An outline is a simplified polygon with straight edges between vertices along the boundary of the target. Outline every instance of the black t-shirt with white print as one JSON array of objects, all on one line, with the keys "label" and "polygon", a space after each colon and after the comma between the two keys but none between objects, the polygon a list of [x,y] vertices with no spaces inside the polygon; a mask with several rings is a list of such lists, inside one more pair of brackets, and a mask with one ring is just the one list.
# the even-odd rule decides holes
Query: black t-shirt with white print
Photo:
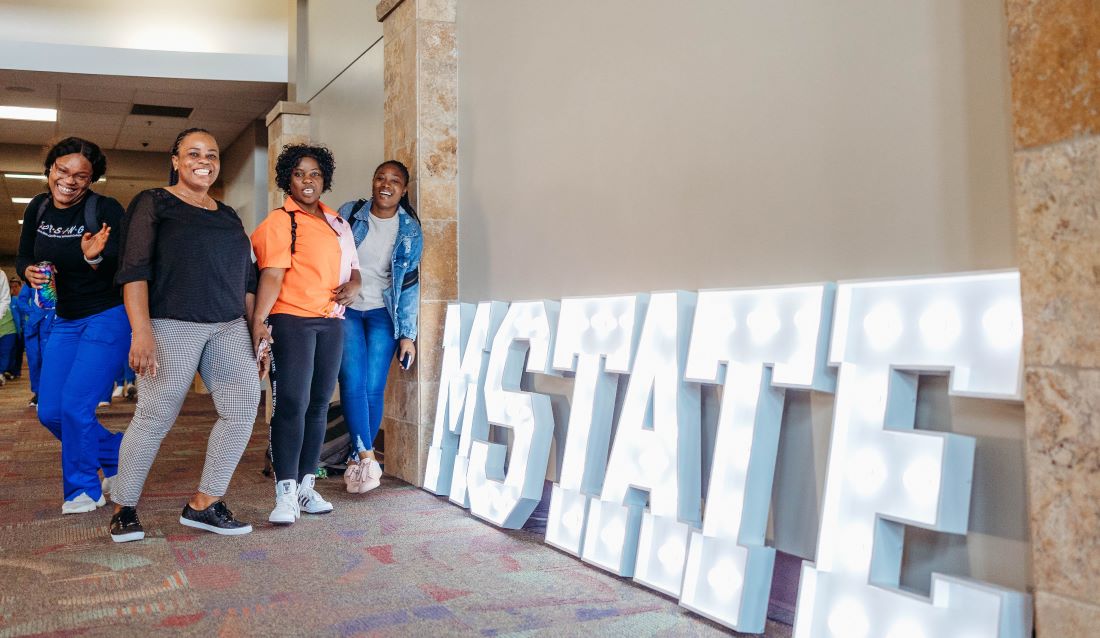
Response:
[{"label": "black t-shirt with white print", "polygon": [[[121,222],[124,211],[120,203],[114,198],[99,196],[98,217],[100,223],[106,223],[110,229],[108,241],[102,255],[103,261],[94,268],[85,262],[81,248],[81,238],[86,230],[84,208],[88,199],[86,195],[82,201],[67,208],[57,209],[50,198],[41,219],[37,224],[38,208],[37,202],[32,202],[25,211],[18,252],[17,267],[21,277],[25,277],[25,268],[42,261],[52,262],[56,269],[57,304],[56,311],[59,317],[72,320],[90,316],[122,304],[120,288],[113,283],[117,267]],[[98,228],[87,232],[98,232]]]}]

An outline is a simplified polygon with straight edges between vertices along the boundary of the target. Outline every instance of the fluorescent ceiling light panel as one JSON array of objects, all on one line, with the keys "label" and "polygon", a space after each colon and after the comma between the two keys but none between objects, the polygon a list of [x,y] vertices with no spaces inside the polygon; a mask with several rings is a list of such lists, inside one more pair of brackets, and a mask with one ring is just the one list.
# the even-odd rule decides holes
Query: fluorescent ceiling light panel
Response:
[{"label": "fluorescent ceiling light panel", "polygon": [[4,177],[8,179],[38,180],[46,181],[46,176],[43,174],[11,173],[3,173]]},{"label": "fluorescent ceiling light panel", "polygon": [[40,108],[7,106],[0,106],[0,118],[8,119],[53,122],[57,122],[57,110],[50,108]]},{"label": "fluorescent ceiling light panel", "polygon": [[30,203],[33,198],[29,197],[12,197],[11,200],[13,204],[26,204]]}]

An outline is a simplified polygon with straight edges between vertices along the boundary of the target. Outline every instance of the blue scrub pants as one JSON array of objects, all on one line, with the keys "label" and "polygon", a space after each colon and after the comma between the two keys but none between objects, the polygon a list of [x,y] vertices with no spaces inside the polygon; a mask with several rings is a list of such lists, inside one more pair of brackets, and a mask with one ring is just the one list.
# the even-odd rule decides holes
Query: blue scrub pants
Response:
[{"label": "blue scrub pants", "polygon": [[25,347],[31,392],[38,395],[44,350],[56,318],[52,310],[40,316],[30,319],[25,323],[24,332]]},{"label": "blue scrub pants", "polygon": [[96,470],[102,468],[105,477],[116,474],[122,433],[111,433],[98,422],[95,412],[104,390],[120,372],[126,361],[130,345],[131,330],[123,305],[77,320],[56,319],[45,349],[39,392],[38,420],[62,441],[62,469],[65,501],[70,501],[83,493],[97,502],[102,492]]}]

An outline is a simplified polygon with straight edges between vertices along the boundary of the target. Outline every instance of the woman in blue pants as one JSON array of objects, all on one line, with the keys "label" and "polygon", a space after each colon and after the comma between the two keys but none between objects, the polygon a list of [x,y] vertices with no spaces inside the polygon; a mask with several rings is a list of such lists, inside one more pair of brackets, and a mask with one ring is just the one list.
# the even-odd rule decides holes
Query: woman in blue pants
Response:
[{"label": "woman in blue pants", "polygon": [[345,203],[339,210],[340,215],[350,221],[358,253],[362,284],[357,297],[345,311],[343,356],[339,376],[340,399],[351,440],[347,470],[344,476],[347,492],[364,493],[380,485],[381,468],[374,455],[374,442],[381,425],[385,384],[395,352],[403,368],[411,366],[415,357],[419,300],[419,264],[423,247],[423,237],[418,218],[407,197],[409,172],[401,162],[392,160],[381,163],[373,175],[371,199]]},{"label": "woman in blue pants", "polygon": [[[118,232],[124,210],[115,199],[94,194],[89,187],[106,172],[106,158],[95,143],[71,136],[49,149],[44,164],[49,192],[34,198],[25,211],[16,266],[26,282],[43,293],[53,285],[56,293],[56,319],[44,351],[39,390],[38,418],[61,441],[64,500],[61,513],[69,514],[93,511],[106,503],[102,492],[117,472],[118,452],[123,434],[109,432],[97,421],[95,409],[106,388],[120,371],[129,351],[131,330],[114,277],[117,268]],[[100,482],[98,471],[103,470],[104,482]],[[53,267],[39,265],[48,261]]]}]

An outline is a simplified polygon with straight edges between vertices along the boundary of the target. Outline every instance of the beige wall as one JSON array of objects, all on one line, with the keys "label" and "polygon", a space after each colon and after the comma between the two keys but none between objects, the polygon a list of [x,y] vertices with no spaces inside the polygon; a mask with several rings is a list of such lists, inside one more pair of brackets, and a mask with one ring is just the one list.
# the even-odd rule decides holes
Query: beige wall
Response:
[{"label": "beige wall", "polygon": [[355,0],[316,0],[307,4],[306,24],[299,26],[299,33],[306,32],[305,79],[299,82],[298,101],[310,104],[310,133],[313,141],[327,145],[333,152],[337,162],[333,190],[324,196],[324,201],[334,207],[348,200],[370,196],[370,179],[376,166],[383,161],[383,100],[382,27],[374,13],[374,3]]},{"label": "beige wall", "polygon": [[881,3],[849,0],[841,3],[618,0],[587,1],[480,0],[459,3],[459,110],[461,186],[460,295],[466,301],[494,296],[509,299],[651,289],[717,287],[938,272],[1012,266],[1014,239],[1004,23],[1002,1]]},{"label": "beige wall", "polygon": [[241,219],[246,231],[250,233],[266,216],[268,184],[267,167],[267,129],[262,121],[257,121],[242,132],[223,152],[220,180],[223,185],[224,202],[234,208]]},{"label": "beige wall", "polygon": [[[766,3],[695,0],[675,4],[650,0],[479,0],[458,2],[459,90],[459,293],[462,300],[556,298],[573,295],[760,285],[1009,267],[1015,265],[1006,40],[1002,1],[881,3],[863,1]],[[949,398],[943,377],[922,379],[917,425],[978,437],[970,533],[966,539],[914,530],[908,534],[903,584],[926,592],[931,569],[1024,589],[1030,584],[1022,405]],[[779,549],[812,559],[833,409],[831,395],[791,392],[775,484],[772,540]],[[568,397],[572,380],[529,379],[532,389]],[[717,399],[712,392],[704,403],[704,418],[713,429]],[[808,417],[813,427],[795,427],[795,414]]]}]

